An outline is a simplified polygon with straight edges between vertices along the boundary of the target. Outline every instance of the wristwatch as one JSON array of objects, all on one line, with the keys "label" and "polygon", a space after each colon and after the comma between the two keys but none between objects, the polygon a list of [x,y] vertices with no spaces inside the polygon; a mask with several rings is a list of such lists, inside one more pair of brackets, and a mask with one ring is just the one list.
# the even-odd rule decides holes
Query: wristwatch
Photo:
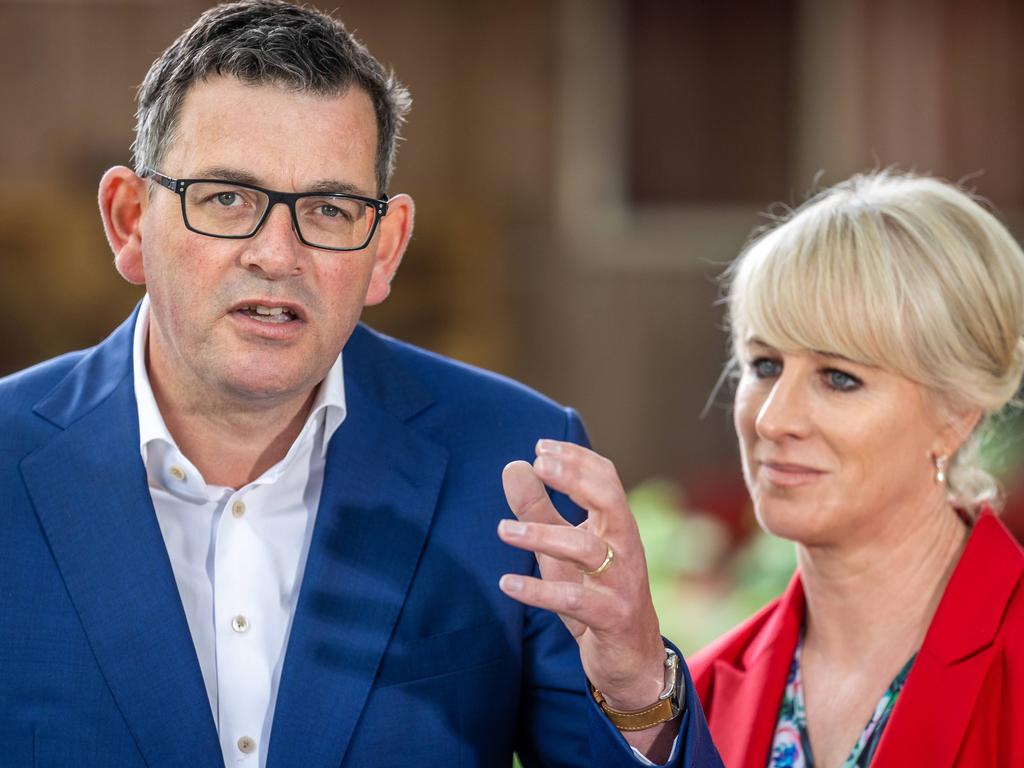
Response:
[{"label": "wristwatch", "polygon": [[665,687],[655,703],[640,710],[630,711],[617,710],[608,705],[603,694],[588,681],[591,693],[595,701],[605,714],[618,729],[624,731],[638,731],[647,729],[671,720],[677,716],[681,710],[683,689],[681,671],[678,655],[671,648],[666,648],[665,671]]}]

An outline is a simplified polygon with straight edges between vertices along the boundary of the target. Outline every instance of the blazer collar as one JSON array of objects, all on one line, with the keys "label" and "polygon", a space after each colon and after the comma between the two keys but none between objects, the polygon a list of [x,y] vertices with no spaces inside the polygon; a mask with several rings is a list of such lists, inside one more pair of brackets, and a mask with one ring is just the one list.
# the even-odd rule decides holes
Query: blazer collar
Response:
[{"label": "blazer collar", "polygon": [[[137,412],[132,383],[131,344],[137,311],[104,342],[84,355],[65,378],[33,410],[62,430],[22,462],[22,475],[96,660],[147,766],[220,765],[222,757],[194,647],[151,500],[139,449]],[[359,325],[343,351],[348,416],[331,439],[321,500],[282,673],[268,757],[270,767],[336,768],[343,759],[404,601],[428,534],[447,465],[447,452],[408,424],[433,403],[429,393],[376,334]]]},{"label": "blazer collar", "polygon": [[101,672],[146,764],[152,768],[220,764],[222,758],[198,662],[164,543],[155,515],[139,450],[137,413],[131,379],[131,344],[134,314],[103,343],[84,355],[66,377],[35,406],[35,412],[62,429],[22,462],[20,470],[56,563]]},{"label": "blazer collar", "polygon": [[[787,588],[757,634],[736,663],[725,660],[714,661],[714,691],[709,719],[712,724],[712,735],[725,765],[747,768],[762,768],[766,765],[776,724],[778,705],[781,700],[804,617],[805,599],[799,574],[794,574]],[[716,705],[722,707],[726,712],[715,715]]]},{"label": "blazer collar", "polygon": [[906,764],[907,756],[914,755],[915,764],[939,767],[953,765],[990,666],[997,657],[996,639],[1008,604],[1024,574],[1024,552],[999,520],[990,513],[984,513],[977,520],[964,551],[945,590],[872,764],[877,768],[892,768]]},{"label": "blazer collar", "polygon": [[428,392],[397,359],[385,341],[360,326],[343,352],[348,415],[331,440],[321,501],[283,667],[268,756],[269,768],[335,768],[342,763],[402,608],[427,538],[448,462],[448,452],[408,423],[432,404]]},{"label": "blazer collar", "polygon": [[998,632],[1008,601],[1014,592],[1024,570],[1024,553],[999,519],[988,511],[979,516],[934,616],[921,648],[947,667],[974,654],[990,645]]}]

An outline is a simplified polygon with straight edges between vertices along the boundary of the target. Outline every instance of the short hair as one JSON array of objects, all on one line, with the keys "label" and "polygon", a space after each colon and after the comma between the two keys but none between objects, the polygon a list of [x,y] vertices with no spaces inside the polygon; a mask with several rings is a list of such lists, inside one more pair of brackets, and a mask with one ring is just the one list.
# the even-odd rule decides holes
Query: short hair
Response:
[{"label": "short hair", "polygon": [[[821,192],[753,239],[728,271],[728,313],[735,361],[746,338],[751,335],[782,351],[815,350],[831,352],[903,375],[937,394],[954,407],[976,407],[988,418],[1014,400],[1024,368],[1024,254],[1006,228],[969,192],[939,179],[889,170],[858,175]],[[970,511],[999,501],[998,485],[977,463],[983,423],[951,460],[948,489],[952,502]]]},{"label": "short hair", "polygon": [[353,86],[363,89],[372,100],[377,124],[376,181],[379,193],[385,193],[393,171],[400,131],[412,102],[408,91],[340,22],[314,9],[278,0],[245,0],[215,6],[202,14],[195,23],[172,43],[152,65],[137,92],[136,135],[132,149],[136,171],[159,167],[174,136],[180,110],[191,86],[213,75],[232,76],[247,84],[267,84],[325,96],[340,96]]}]

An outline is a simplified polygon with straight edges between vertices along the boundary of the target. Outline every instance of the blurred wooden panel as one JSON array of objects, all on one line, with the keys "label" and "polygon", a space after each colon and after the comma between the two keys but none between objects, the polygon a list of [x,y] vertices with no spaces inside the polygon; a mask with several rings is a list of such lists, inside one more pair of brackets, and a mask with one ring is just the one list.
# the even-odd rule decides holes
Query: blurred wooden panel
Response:
[{"label": "blurred wooden panel", "polygon": [[866,5],[865,73],[867,101],[864,129],[865,160],[934,172],[953,180],[976,175],[973,183],[1003,211],[1024,209],[1024,91],[1024,4],[1013,0],[870,0]]},{"label": "blurred wooden panel", "polygon": [[678,204],[773,200],[788,186],[793,137],[797,1],[751,2],[744,0],[697,0],[689,3],[670,0],[632,0],[626,4],[629,195],[637,203]]}]

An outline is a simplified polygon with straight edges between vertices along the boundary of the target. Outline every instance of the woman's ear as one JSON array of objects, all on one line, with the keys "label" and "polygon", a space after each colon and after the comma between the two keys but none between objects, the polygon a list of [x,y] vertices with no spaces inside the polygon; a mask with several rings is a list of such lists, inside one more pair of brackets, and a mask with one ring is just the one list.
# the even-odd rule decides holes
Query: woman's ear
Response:
[{"label": "woman's ear", "polygon": [[937,455],[953,456],[959,450],[975,430],[982,417],[982,410],[977,407],[949,406],[946,411],[946,420],[940,436],[941,449],[937,451]]},{"label": "woman's ear", "polygon": [[126,281],[140,286],[146,282],[142,254],[141,222],[147,194],[146,183],[127,167],[115,166],[104,173],[100,183],[98,200],[105,233],[114,255],[116,268]]}]

